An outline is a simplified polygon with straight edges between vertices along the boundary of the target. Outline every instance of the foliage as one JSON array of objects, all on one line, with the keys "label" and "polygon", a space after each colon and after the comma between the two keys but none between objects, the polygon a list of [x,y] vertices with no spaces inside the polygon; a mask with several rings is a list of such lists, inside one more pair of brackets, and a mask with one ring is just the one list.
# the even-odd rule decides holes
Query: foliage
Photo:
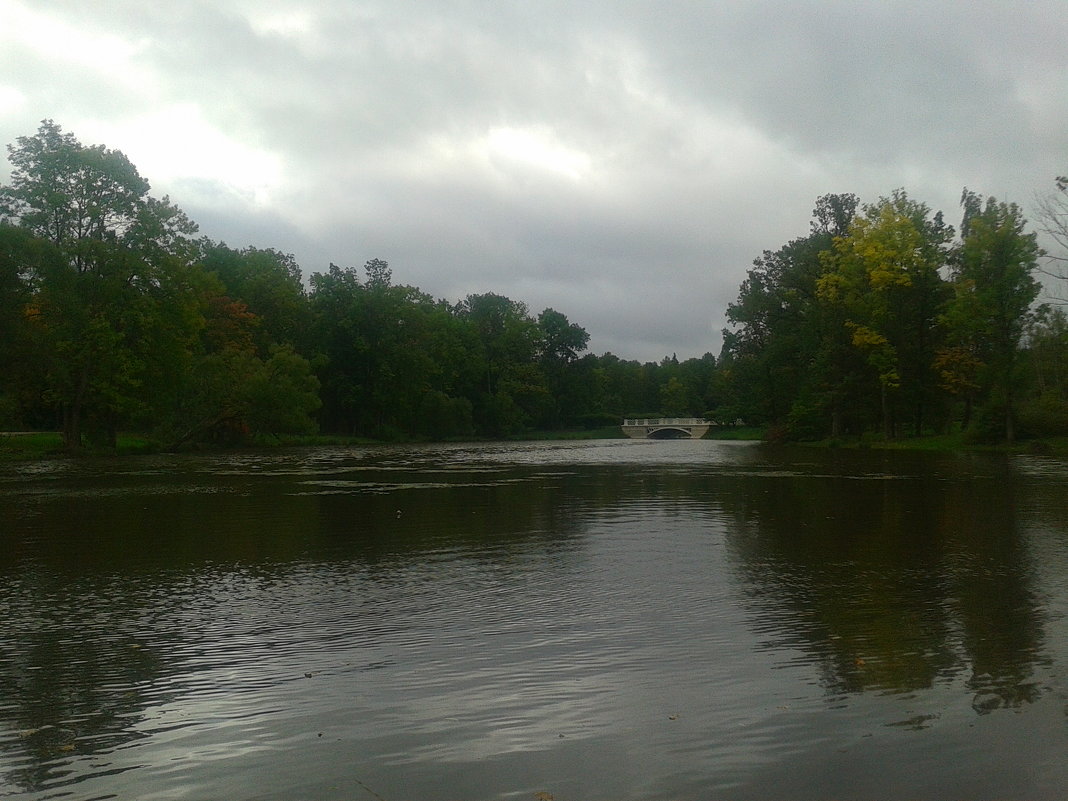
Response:
[{"label": "foliage", "polygon": [[47,119],[34,137],[21,137],[9,150],[12,167],[12,184],[0,188],[0,214],[37,242],[22,245],[14,268],[29,275],[33,297],[27,306],[32,322],[24,342],[40,359],[36,376],[44,396],[61,410],[64,439],[68,450],[80,449],[86,423],[93,439],[114,445],[116,420],[144,409],[153,399],[145,384],[152,375],[148,362],[163,363],[150,348],[162,346],[168,354],[182,349],[182,342],[160,342],[161,331],[180,341],[190,332],[176,329],[173,304],[184,305],[174,291],[180,282],[169,281],[189,255],[188,237],[196,228],[166,197],[159,201],[147,196],[149,186],[123,154],[98,146],[86,147]]},{"label": "foliage", "polygon": [[[881,439],[968,429],[975,439],[1064,431],[1068,394],[1068,324],[1061,309],[1035,306],[1040,251],[1018,208],[965,190],[960,240],[938,214],[900,190],[864,207],[852,193],[817,198],[809,232],[755,258],[728,312],[722,352],[679,361],[675,354],[647,363],[588,353],[588,331],[552,307],[535,314],[522,302],[493,292],[472,293],[457,302],[434,299],[416,287],[397,284],[387,260],[370,258],[360,270],[332,265],[306,282],[292,254],[192,238],[197,228],[168,198],[152,198],[149,185],[121,152],[81,142],[47,119],[35,134],[10,145],[11,182],[0,190],[0,426],[61,430],[66,449],[117,447],[122,429],[149,432],[163,445],[234,444],[325,434],[378,439],[565,436],[617,427],[623,417],[703,416],[719,425],[718,436],[765,434],[780,439]],[[1057,204],[1040,222],[1054,232],[1064,219]],[[1056,200],[1063,203],[1068,182],[1061,181]]]},{"label": "foliage", "polygon": [[937,213],[898,190],[847,219],[856,202],[830,195],[817,201],[811,235],[757,258],[727,315],[734,328],[725,331],[716,395],[722,410],[768,427],[785,439],[835,438],[878,430],[888,442],[909,429],[914,437],[958,427],[974,428],[973,439],[1013,439],[1016,398],[1026,392],[1027,434],[1056,429],[1057,402],[1039,400],[1049,386],[1060,386],[1068,355],[1059,343],[1063,317],[1033,306],[1039,288],[1035,277],[1040,251],[1018,208],[965,190],[960,241]]},{"label": "foliage", "polygon": [[974,362],[977,385],[996,400],[1004,414],[1004,439],[1011,444],[1015,437],[1015,391],[1019,344],[1030,319],[1032,306],[1041,288],[1034,276],[1038,263],[1039,250],[1036,235],[1025,231],[1026,221],[1017,205],[999,202],[991,196],[984,204],[981,196],[965,189],[962,196],[964,217],[961,228],[963,237],[954,269],[954,296],[946,315],[959,347],[967,348]]},{"label": "foliage", "polygon": [[940,344],[939,316],[948,296],[940,271],[947,261],[946,246],[954,232],[943,222],[941,212],[931,215],[929,207],[908,197],[904,190],[898,190],[868,207],[852,223],[846,236],[836,237],[831,249],[820,256],[825,269],[818,282],[819,299],[838,311],[849,334],[849,343],[861,354],[876,378],[883,435],[888,439],[896,436],[901,418],[911,418],[915,437],[923,433],[926,414],[932,404],[934,355]]}]

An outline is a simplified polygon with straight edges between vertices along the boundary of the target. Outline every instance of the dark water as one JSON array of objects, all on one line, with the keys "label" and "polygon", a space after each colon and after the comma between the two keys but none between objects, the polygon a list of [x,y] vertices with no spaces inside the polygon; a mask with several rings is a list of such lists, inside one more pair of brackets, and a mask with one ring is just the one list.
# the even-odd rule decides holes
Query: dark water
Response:
[{"label": "dark water", "polygon": [[1068,783],[1068,462],[1036,457],[790,450],[705,442],[614,441],[597,443],[399,448],[11,465],[0,468],[0,796],[39,799],[363,799],[370,801],[533,798],[549,792],[559,801],[624,799],[1065,798]]}]

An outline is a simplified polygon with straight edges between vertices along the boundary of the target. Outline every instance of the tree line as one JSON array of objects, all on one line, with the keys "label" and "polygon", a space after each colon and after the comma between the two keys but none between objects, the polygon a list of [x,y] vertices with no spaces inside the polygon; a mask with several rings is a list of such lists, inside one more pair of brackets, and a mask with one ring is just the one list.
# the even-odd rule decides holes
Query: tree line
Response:
[{"label": "tree line", "polygon": [[[84,145],[49,119],[8,147],[12,178],[0,191],[0,428],[60,429],[68,449],[114,445],[120,429],[148,433],[164,447],[242,443],[259,436],[324,432],[384,439],[504,437],[540,430],[618,425],[625,416],[705,416],[715,421],[765,427],[773,438],[806,439],[873,433],[893,437],[965,428],[979,435],[1011,439],[1021,434],[1068,433],[1068,323],[1059,307],[1036,306],[1040,250],[1018,207],[964,190],[959,238],[941,216],[900,190],[867,206],[848,193],[818,198],[810,233],[756,259],[729,310],[721,355],[643,363],[587,353],[589,334],[553,308],[533,314],[524,303],[488,291],[451,302],[394,281],[388,262],[372,258],[359,269],[334,265],[306,279],[292,256],[270,248],[236,248],[198,236],[197,226],[167,197],[156,199],[134,165],[119,151]],[[1063,233],[1065,181],[1043,217],[1052,234]]]},{"label": "tree line", "polygon": [[[773,438],[814,439],[873,433],[885,439],[962,430],[975,439],[1013,442],[1018,436],[1068,435],[1068,325],[1061,306],[1037,303],[1044,254],[1018,206],[963,189],[959,236],[939,213],[900,190],[864,206],[850,193],[818,198],[809,233],[757,258],[726,314],[732,327],[724,331],[724,347],[719,364],[736,414],[769,427]],[[1063,235],[1066,182],[1062,179],[1041,215],[1048,228]]]},{"label": "tree line", "polygon": [[551,307],[533,315],[524,303],[493,293],[473,294],[455,303],[433,298],[415,287],[395,284],[388,262],[372,258],[360,270],[333,265],[305,281],[293,256],[271,249],[235,248],[197,236],[197,227],[167,196],[158,200],[125,154],[99,145],[87,147],[50,120],[8,147],[12,179],[0,191],[0,428],[59,429],[72,452],[87,444],[113,446],[119,430],[147,432],[168,448],[202,443],[238,444],[260,435],[322,431],[384,439],[505,437],[531,430],[618,424],[624,415],[701,414],[714,358],[645,364],[586,353],[588,332]]}]

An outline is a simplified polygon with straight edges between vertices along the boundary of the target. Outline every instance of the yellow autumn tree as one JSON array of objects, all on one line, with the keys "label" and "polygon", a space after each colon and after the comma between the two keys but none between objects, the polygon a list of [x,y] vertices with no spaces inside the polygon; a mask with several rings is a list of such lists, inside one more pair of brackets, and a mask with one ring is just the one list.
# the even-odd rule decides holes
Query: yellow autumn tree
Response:
[{"label": "yellow autumn tree", "polygon": [[840,309],[853,346],[861,352],[872,369],[879,392],[883,434],[892,439],[903,416],[907,415],[917,436],[922,431],[937,383],[933,374],[934,353],[939,343],[938,319],[948,294],[939,272],[947,257],[945,248],[953,233],[944,223],[940,212],[933,215],[925,204],[910,199],[903,190],[898,190],[863,209],[863,213],[855,219],[845,236],[837,237],[831,250],[823,254],[823,272],[818,283],[819,299]]}]

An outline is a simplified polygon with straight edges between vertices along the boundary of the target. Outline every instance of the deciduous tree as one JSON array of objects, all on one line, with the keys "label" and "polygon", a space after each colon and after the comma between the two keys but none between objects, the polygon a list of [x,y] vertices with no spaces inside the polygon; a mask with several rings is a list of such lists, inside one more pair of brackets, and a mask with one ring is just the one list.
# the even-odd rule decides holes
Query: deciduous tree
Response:
[{"label": "deciduous tree", "polygon": [[50,363],[45,372],[49,395],[61,410],[66,447],[76,451],[80,446],[87,412],[97,433],[113,444],[116,420],[145,402],[145,379],[160,376],[160,336],[146,336],[147,332],[185,337],[191,332],[171,327],[184,317],[165,305],[186,300],[176,297],[183,283],[171,280],[180,275],[191,253],[189,237],[197,228],[170,200],[148,197],[149,185],[123,153],[100,146],[85,146],[50,120],[45,120],[35,136],[20,137],[8,150],[13,172],[10,185],[0,187],[0,216],[52,245],[60,256],[41,265],[34,288],[37,323],[49,343]]},{"label": "deciduous tree", "polygon": [[979,362],[985,366],[985,383],[1003,412],[1005,440],[1011,443],[1015,437],[1014,425],[1015,388],[1020,340],[1028,324],[1031,308],[1040,291],[1040,284],[1034,277],[1040,252],[1035,233],[1026,231],[1026,221],[1016,204],[1000,202],[991,196],[984,202],[982,196],[965,189],[962,195],[963,218],[961,226],[962,239],[953,273],[954,297],[946,316],[960,344],[971,346]]}]

